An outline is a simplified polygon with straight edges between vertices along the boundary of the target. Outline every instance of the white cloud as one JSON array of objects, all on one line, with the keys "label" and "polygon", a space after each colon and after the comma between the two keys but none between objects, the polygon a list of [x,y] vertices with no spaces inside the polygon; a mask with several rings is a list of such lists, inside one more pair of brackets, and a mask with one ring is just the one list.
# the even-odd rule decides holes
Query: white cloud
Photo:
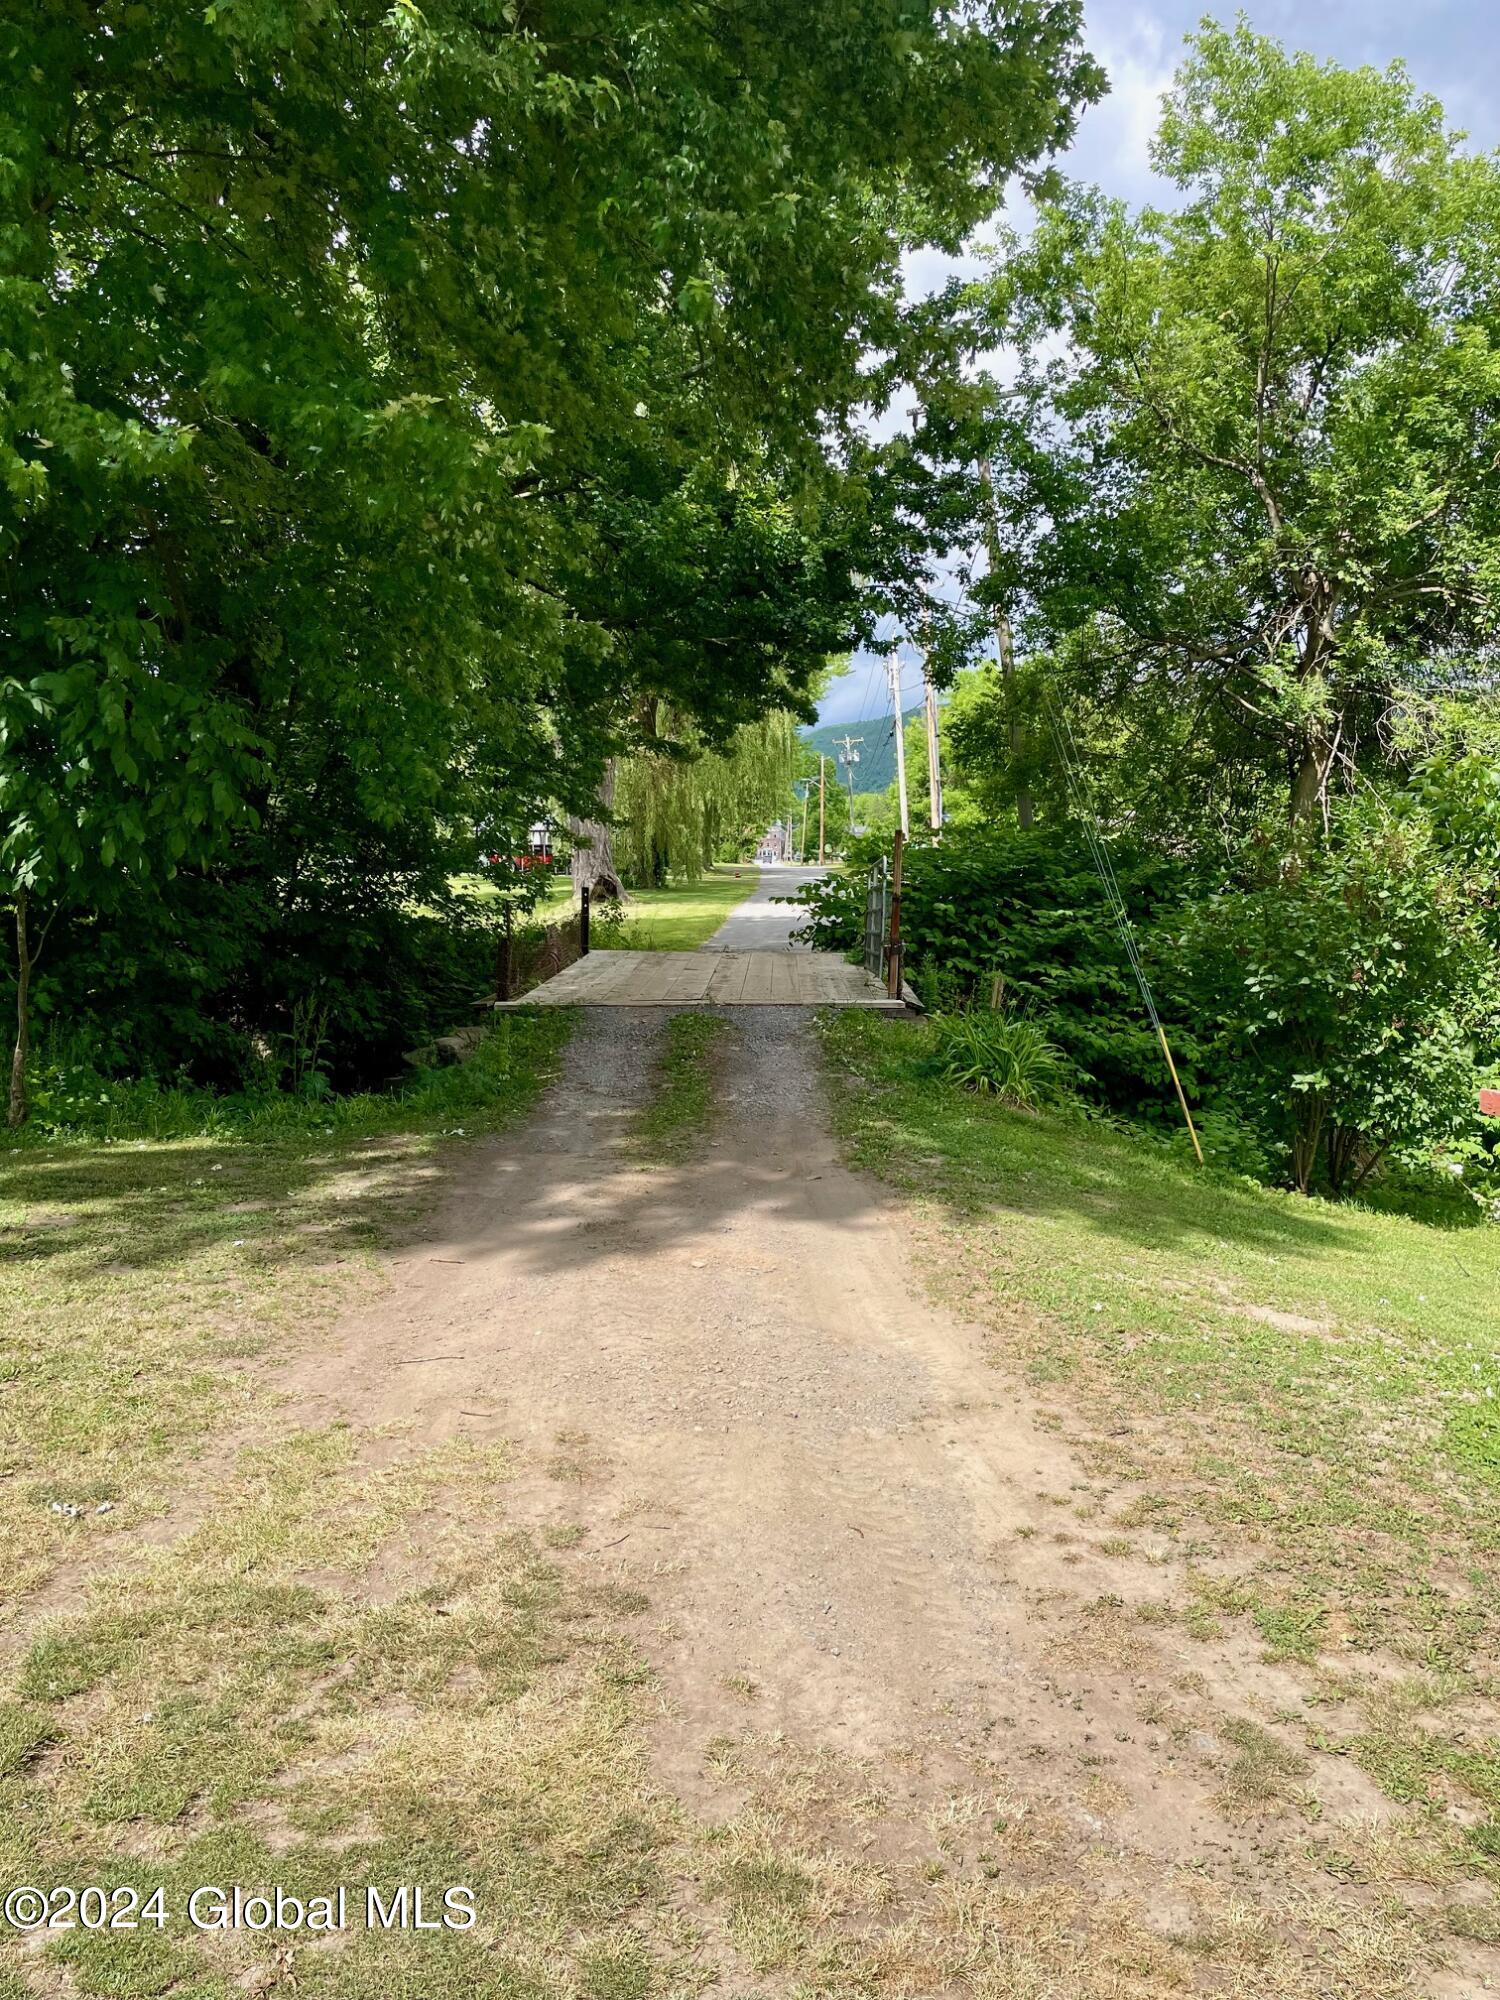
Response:
[{"label": "white cloud", "polygon": [[1084,43],[1101,62],[1110,80],[1109,95],[1083,114],[1077,136],[1063,164],[1070,177],[1099,182],[1111,192],[1136,202],[1158,198],[1163,187],[1150,168],[1149,147],[1159,121],[1161,99],[1183,54],[1180,41],[1155,14],[1119,5],[1117,0],[1091,0],[1084,27]]}]

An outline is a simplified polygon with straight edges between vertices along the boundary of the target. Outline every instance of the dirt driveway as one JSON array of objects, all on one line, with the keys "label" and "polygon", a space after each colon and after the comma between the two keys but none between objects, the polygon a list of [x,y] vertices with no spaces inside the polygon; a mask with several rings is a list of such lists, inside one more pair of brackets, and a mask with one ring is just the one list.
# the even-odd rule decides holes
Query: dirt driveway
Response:
[{"label": "dirt driveway", "polygon": [[404,1251],[385,1299],[358,1312],[286,1381],[299,1421],[398,1431],[419,1445],[461,1436],[517,1440],[527,1467],[503,1501],[529,1527],[582,1526],[575,1555],[642,1595],[633,1633],[656,1672],[651,1751],[657,1781],[699,1826],[719,1827],[762,1857],[794,1853],[815,1890],[775,1914],[786,1947],[757,1955],[756,1930],[724,1931],[689,1859],[671,1893],[707,1927],[703,1977],[717,1993],[815,1992],[829,1950],[877,1991],[1022,1996],[1479,1994],[1490,1990],[1478,1966],[1419,1973],[1421,1904],[1334,1882],[1307,1859],[1310,1803],[1327,1833],[1378,1842],[1385,1807],[1346,1759],[1308,1770],[1277,1729],[1303,1698],[1294,1676],[1227,1640],[1203,1644],[1158,1618],[1182,1558],[1146,1531],[1115,1547],[1079,1525],[1131,1499],[1086,1469],[971,1327],[928,1302],[908,1251],[908,1218],[837,1161],[805,1014],[765,1007],[739,1014],[724,1037],[717,1123],[697,1157],[676,1168],[642,1167],[628,1143],[632,1109],[647,1089],[664,1011],[602,1010],[585,1017],[558,1085],[525,1132],[484,1146],[426,1242]]}]

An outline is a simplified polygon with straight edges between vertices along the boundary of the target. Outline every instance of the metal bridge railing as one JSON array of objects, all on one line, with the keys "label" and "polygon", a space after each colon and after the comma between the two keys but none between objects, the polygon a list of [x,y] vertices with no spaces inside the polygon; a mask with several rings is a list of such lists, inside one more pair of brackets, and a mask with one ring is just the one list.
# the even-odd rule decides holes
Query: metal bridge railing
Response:
[{"label": "metal bridge railing", "polygon": [[883,856],[870,868],[867,888],[863,951],[863,962],[867,971],[883,982],[886,977],[890,928],[891,868],[889,859]]}]

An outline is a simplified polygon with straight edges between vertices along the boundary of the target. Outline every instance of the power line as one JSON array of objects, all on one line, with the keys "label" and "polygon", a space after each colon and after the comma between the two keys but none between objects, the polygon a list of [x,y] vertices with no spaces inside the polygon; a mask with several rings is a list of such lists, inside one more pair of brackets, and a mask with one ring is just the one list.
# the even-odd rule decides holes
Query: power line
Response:
[{"label": "power line", "polygon": [[1204,1165],[1204,1156],[1137,943],[1135,932],[1087,781],[1083,761],[1069,721],[1054,702],[1051,687],[1044,687],[1043,696],[1073,808],[1082,829],[1150,1020],[1159,1040],[1199,1165]]}]

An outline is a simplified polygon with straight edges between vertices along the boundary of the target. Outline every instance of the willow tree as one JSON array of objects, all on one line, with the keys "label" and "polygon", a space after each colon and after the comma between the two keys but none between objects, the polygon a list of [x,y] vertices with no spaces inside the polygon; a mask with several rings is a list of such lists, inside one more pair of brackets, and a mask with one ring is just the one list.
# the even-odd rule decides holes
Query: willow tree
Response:
[{"label": "willow tree", "polygon": [[654,705],[649,743],[619,764],[615,781],[613,851],[626,881],[634,885],[660,884],[672,876],[696,879],[730,846],[765,829],[784,804],[795,765],[797,744],[794,716],[780,709],[736,729],[721,750],[709,749],[688,718],[673,717],[663,704]]}]

